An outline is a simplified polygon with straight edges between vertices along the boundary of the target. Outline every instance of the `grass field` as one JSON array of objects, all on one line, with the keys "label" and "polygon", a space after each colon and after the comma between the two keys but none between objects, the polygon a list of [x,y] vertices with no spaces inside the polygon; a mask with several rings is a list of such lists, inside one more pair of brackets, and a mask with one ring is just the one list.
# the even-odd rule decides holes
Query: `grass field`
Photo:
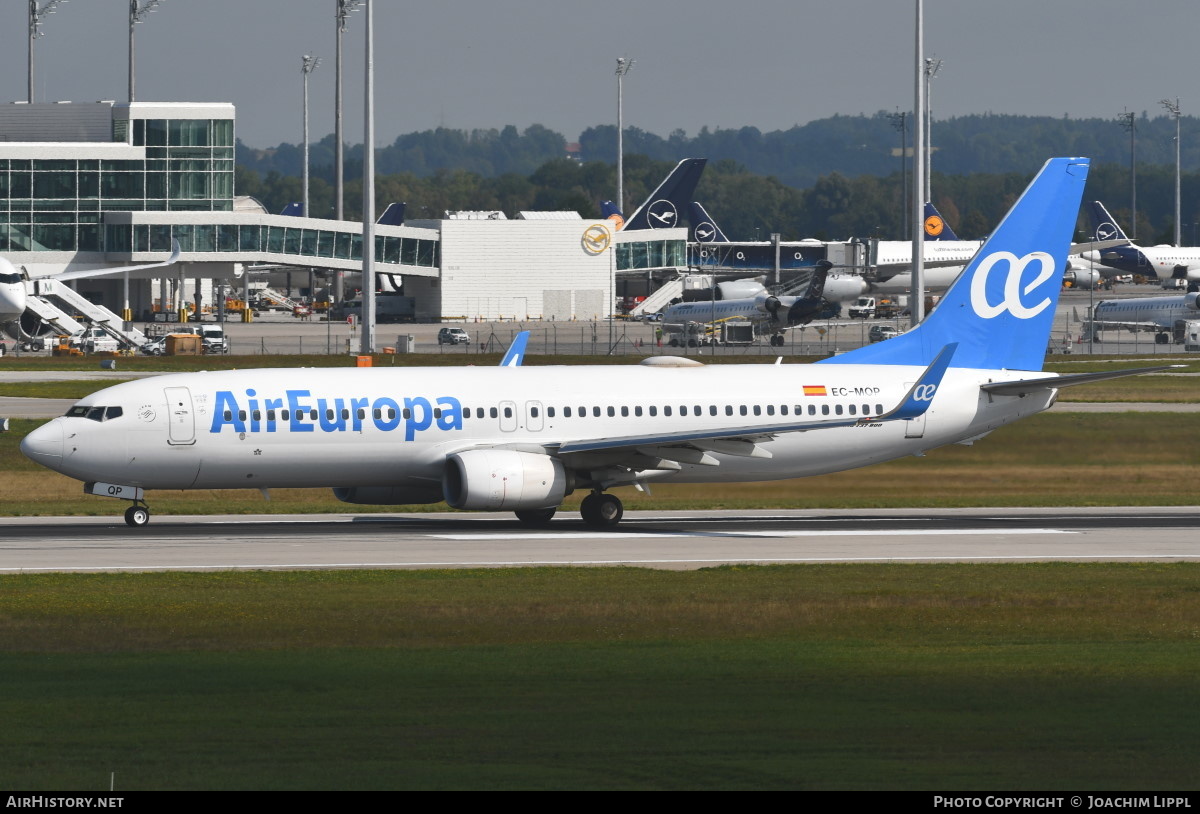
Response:
[{"label": "grass field", "polygon": [[1200,628],[1200,567],[1192,565],[1050,565],[862,565],[724,568],[681,573],[632,569],[531,569],[437,572],[324,572],[0,577],[0,788],[103,790],[115,771],[117,789],[463,788],[782,789],[1191,789],[1200,783],[1200,709],[1194,699]]}]

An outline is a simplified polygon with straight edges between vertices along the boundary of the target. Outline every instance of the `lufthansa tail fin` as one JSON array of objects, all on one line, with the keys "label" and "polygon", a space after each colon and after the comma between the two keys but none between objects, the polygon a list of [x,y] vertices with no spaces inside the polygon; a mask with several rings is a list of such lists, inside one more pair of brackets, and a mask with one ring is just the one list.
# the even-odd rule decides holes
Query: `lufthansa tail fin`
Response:
[{"label": "lufthansa tail fin", "polygon": [[931,202],[926,202],[924,209],[924,241],[959,241],[960,239]]},{"label": "lufthansa tail fin", "polygon": [[681,226],[682,213],[686,212],[707,161],[703,158],[683,159],[626,222],[624,230],[673,228]]},{"label": "lufthansa tail fin", "polygon": [[880,364],[927,366],[945,346],[958,343],[953,365],[958,368],[1032,370],[1042,370],[1061,287],[1061,280],[1089,168],[1088,158],[1050,158],[922,325],[899,336],[822,361],[834,364]]},{"label": "lufthansa tail fin", "polygon": [[1128,240],[1128,238],[1112,216],[1100,201],[1091,201],[1088,206],[1088,210],[1092,228],[1092,240],[1097,241]]},{"label": "lufthansa tail fin", "polygon": [[393,202],[386,208],[377,221],[377,225],[403,226],[405,221],[406,206],[406,202]]},{"label": "lufthansa tail fin", "polygon": [[730,241],[700,203],[692,201],[689,208],[689,219],[692,229],[692,239],[698,243],[726,243]]}]

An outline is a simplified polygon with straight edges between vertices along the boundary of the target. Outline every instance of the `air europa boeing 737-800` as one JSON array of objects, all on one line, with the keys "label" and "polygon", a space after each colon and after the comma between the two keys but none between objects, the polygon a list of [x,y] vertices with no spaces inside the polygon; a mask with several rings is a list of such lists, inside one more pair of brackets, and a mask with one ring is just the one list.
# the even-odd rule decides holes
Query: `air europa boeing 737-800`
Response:
[{"label": "air europa boeing 737-800", "polygon": [[810,365],[704,365],[661,357],[634,366],[522,367],[517,357],[501,368],[275,369],[175,374],[112,386],[79,401],[67,414],[34,430],[21,443],[24,454],[50,468],[85,482],[85,492],[132,500],[125,520],[139,526],[150,519],[143,490],[331,486],[340,500],[364,504],[416,504],[443,500],[458,509],[512,510],[527,524],[546,523],[571,491],[588,490],[580,510],[586,523],[601,528],[619,523],[623,505],[608,489],[664,482],[760,481],[829,473],[923,452],[948,443],[970,441],[1052,404],[1060,387],[1133,373],[1129,370],[1058,377],[1041,371],[1060,286],[1060,276],[1087,175],[1088,159],[1050,159],[927,321],[904,335]]}]

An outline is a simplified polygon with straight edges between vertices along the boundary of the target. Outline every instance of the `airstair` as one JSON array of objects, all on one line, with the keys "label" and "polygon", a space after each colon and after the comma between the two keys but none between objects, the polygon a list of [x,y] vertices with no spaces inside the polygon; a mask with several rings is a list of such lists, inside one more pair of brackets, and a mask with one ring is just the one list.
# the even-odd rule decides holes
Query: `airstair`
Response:
[{"label": "airstair", "polygon": [[656,291],[645,299],[635,305],[630,311],[630,316],[636,317],[642,315],[656,313],[666,306],[674,299],[682,296],[683,286],[683,278],[676,278],[665,283]]},{"label": "airstair", "polygon": [[258,292],[260,297],[289,310],[294,311],[305,306],[289,298],[283,294],[268,287],[265,287]]},{"label": "airstair", "polygon": [[79,314],[87,324],[101,328],[125,349],[138,349],[147,342],[147,338],[140,330],[133,328],[126,329],[121,317],[104,307],[93,303],[60,281],[52,279],[35,279],[31,281],[33,288],[32,296],[27,297],[27,307],[57,330],[70,335],[78,334],[84,329],[77,318],[67,314]]}]

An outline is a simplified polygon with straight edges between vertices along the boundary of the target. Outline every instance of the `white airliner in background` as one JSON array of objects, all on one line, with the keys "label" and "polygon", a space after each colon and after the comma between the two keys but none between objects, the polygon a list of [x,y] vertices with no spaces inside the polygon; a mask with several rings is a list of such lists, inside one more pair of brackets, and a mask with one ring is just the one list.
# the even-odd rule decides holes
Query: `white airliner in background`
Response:
[{"label": "white airliner in background", "polygon": [[828,473],[912,455],[953,442],[971,442],[1010,422],[1048,408],[1061,387],[1162,368],[1058,376],[1041,371],[1061,282],[1058,271],[1068,248],[1087,174],[1088,159],[1050,159],[927,321],[903,335],[810,365],[712,365],[659,356],[631,366],[275,369],[174,374],[117,385],[90,395],[22,440],[21,450],[34,461],[84,482],[86,493],[132,500],[125,520],[136,527],[149,521],[143,490],[302,487],[333,487],[338,498],[354,504],[416,504],[444,500],[457,509],[513,510],[524,523],[544,524],[573,490],[587,491],[580,513],[591,527],[614,526],[623,514],[622,502],[607,490],[628,484],[643,489],[655,482],[762,481]]},{"label": "white airliner in background", "polygon": [[1096,263],[1114,273],[1153,275],[1163,282],[1170,280],[1185,280],[1189,282],[1200,282],[1200,248],[1159,245],[1152,247],[1144,247],[1133,245],[1100,201],[1092,201],[1089,207],[1094,239],[1098,241],[1117,242],[1121,244],[1083,254],[1084,260]]}]

